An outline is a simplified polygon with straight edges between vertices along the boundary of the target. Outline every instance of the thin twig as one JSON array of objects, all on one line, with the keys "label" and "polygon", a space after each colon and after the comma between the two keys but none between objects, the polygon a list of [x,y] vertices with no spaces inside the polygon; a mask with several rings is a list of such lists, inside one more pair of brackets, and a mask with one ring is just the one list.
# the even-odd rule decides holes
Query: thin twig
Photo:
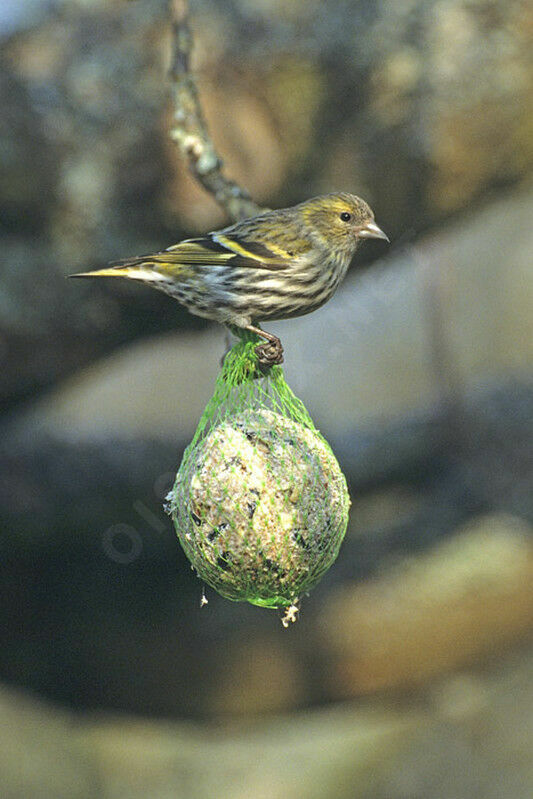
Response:
[{"label": "thin twig", "polygon": [[173,123],[170,134],[172,138],[177,144],[192,173],[200,184],[210,193],[234,222],[260,213],[262,209],[253,201],[247,191],[226,177],[222,172],[223,163],[216,151],[209,135],[201,107],[195,82],[190,70],[190,56],[193,46],[193,39],[188,20],[188,0],[170,0],[170,10],[173,36],[172,41],[172,55],[169,75],[172,82],[174,105]]}]

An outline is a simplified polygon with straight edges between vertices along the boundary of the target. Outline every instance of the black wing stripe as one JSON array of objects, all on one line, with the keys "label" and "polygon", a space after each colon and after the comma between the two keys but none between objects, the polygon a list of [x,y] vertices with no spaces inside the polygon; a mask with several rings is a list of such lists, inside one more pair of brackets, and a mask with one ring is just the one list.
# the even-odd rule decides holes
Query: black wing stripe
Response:
[{"label": "black wing stripe", "polygon": [[211,235],[206,235],[208,236],[192,239],[188,239],[187,242],[193,243],[199,245],[205,250],[206,250],[218,253],[223,252],[228,252],[228,249],[220,244],[220,243],[213,239]]},{"label": "black wing stripe", "polygon": [[252,255],[256,255],[260,258],[272,259],[273,258],[279,257],[263,243],[247,239],[243,237],[232,234],[229,238],[238,245],[247,251]]}]

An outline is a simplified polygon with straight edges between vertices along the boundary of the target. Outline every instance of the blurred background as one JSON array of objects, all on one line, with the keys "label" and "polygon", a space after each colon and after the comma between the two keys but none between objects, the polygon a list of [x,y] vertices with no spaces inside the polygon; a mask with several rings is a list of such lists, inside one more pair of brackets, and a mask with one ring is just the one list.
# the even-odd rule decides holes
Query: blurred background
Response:
[{"label": "blurred background", "polygon": [[187,314],[177,303],[142,286],[65,280],[68,274],[100,267],[112,259],[156,250],[226,222],[215,202],[194,184],[168,136],[171,114],[166,76],[170,44],[166,4],[160,0],[3,0],[0,16],[0,233],[2,237],[0,292],[0,590],[3,608],[0,635],[0,792],[5,799],[197,798],[530,799],[533,794],[533,247],[533,16],[529,2],[514,0],[191,0],[195,71],[210,130],[231,174],[264,206],[281,207],[326,191],[349,190],[366,198],[393,243],[369,242],[332,302],[311,316],[270,326],[284,342],[287,379],[333,447],[349,481],[352,519],[338,561],[303,604],[300,621],[285,631],[277,613],[227,601],[208,590],[208,606],[200,609],[201,585],[187,563],[161,505],[215,381],[225,344],[223,330]]}]

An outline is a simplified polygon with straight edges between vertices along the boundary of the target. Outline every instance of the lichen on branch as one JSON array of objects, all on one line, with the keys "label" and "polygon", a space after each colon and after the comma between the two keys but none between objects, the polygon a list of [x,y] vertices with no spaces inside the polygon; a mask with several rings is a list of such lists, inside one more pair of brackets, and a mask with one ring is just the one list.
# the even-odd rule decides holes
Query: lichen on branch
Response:
[{"label": "lichen on branch", "polygon": [[262,209],[251,198],[247,191],[223,174],[223,161],[217,153],[209,135],[201,106],[195,81],[190,69],[190,57],[193,46],[193,38],[189,23],[188,0],[169,0],[172,29],[172,51],[169,75],[171,80],[174,106],[173,121],[170,133],[171,138],[175,141],[195,178],[215,199],[233,222],[258,214]]}]

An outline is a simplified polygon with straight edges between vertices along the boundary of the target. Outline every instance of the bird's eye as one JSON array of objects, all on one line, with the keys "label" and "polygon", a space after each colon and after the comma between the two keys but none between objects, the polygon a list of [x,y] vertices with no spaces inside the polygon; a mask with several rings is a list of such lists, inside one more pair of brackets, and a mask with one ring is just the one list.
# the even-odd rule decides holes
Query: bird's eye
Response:
[{"label": "bird's eye", "polygon": [[350,213],[346,212],[342,212],[340,215],[340,219],[345,222],[349,222],[351,220],[352,216]]}]

